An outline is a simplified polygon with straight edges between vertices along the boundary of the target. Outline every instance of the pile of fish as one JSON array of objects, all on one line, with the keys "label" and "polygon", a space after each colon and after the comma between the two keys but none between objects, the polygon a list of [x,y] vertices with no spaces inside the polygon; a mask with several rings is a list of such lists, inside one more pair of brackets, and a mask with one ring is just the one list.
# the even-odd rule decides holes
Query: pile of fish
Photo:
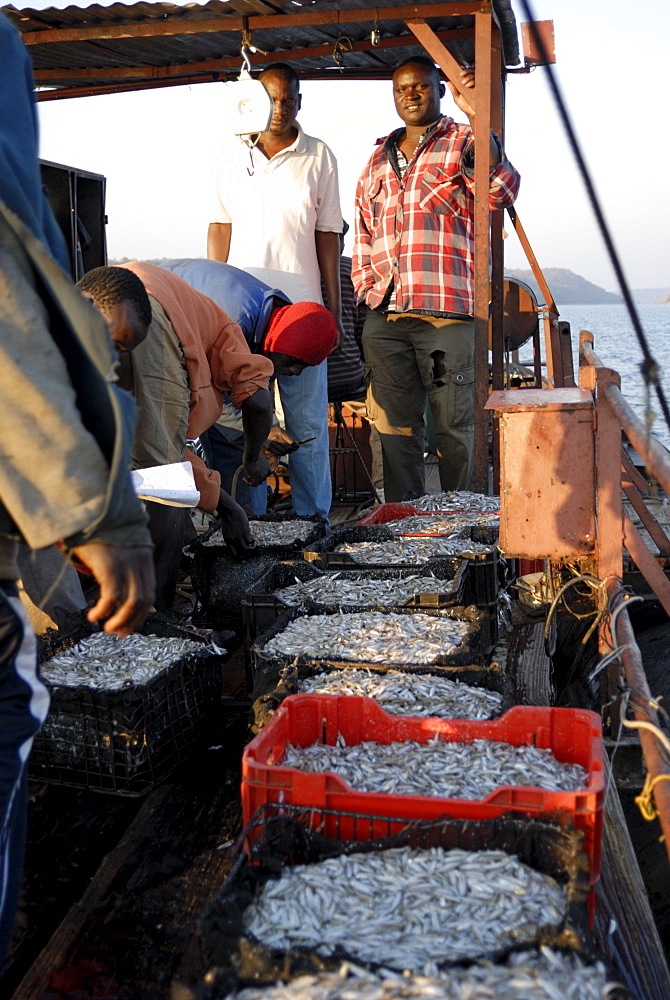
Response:
[{"label": "pile of fish", "polygon": [[424,576],[414,575],[398,579],[361,578],[355,579],[339,573],[333,573],[304,582],[296,579],[296,583],[277,590],[274,595],[290,606],[297,606],[305,600],[327,605],[346,605],[371,606],[402,605],[416,595],[425,594],[450,594],[453,590],[453,581],[440,579],[430,575]]},{"label": "pile of fish", "polygon": [[430,964],[492,955],[513,945],[533,941],[539,927],[560,925],[566,913],[565,891],[552,879],[520,862],[516,857],[501,851],[444,850],[440,847],[423,850],[406,847],[333,857],[315,864],[286,867],[278,878],[266,882],[244,914],[245,926],[250,935],[271,949],[307,948],[327,957],[340,948],[358,960],[419,972]]},{"label": "pile of fish", "polygon": [[409,564],[420,565],[436,557],[489,552],[491,547],[466,539],[451,539],[446,536],[428,536],[424,537],[405,537],[383,541],[346,542],[337,546],[335,551],[349,554],[356,564],[383,564],[394,565]]},{"label": "pile of fish", "polygon": [[[313,532],[315,527],[313,522],[302,520],[294,519],[279,521],[249,521],[250,528],[253,538],[259,546],[288,546],[306,541]],[[217,528],[202,544],[207,547],[212,547],[226,545],[221,530]]]},{"label": "pile of fish", "polygon": [[375,974],[344,963],[339,971],[302,976],[286,984],[282,983],[275,986],[246,988],[225,1000],[608,1000],[620,986],[608,980],[607,970],[601,962],[588,966],[577,953],[557,952],[543,946],[539,951],[522,951],[512,953],[505,963],[478,962],[465,968],[453,967],[446,972],[423,976],[404,975],[386,969],[381,973]]},{"label": "pile of fish", "polygon": [[499,714],[502,702],[502,695],[496,692],[474,687],[461,682],[430,674],[411,674],[390,670],[384,674],[352,667],[345,670],[325,671],[302,679],[299,683],[299,693],[308,693],[359,696],[374,698],[384,710],[392,714],[426,717],[434,716],[446,718],[479,719],[489,719]]},{"label": "pile of fish", "polygon": [[264,656],[303,656],[307,658],[332,659],[372,663],[419,664],[434,664],[437,658],[456,651],[472,627],[470,623],[438,615],[371,612],[356,612],[306,616],[295,619],[262,647]]},{"label": "pile of fish", "polygon": [[465,491],[446,491],[435,495],[427,494],[410,502],[417,510],[430,511],[439,511],[443,510],[452,511],[500,511],[500,496],[486,496],[482,494]]},{"label": "pile of fish", "polygon": [[120,639],[113,635],[101,632],[84,639],[72,647],[60,653],[41,666],[42,677],[52,686],[75,687],[79,686],[115,691],[128,686],[145,684],[178,660],[193,652],[203,652],[203,644],[187,639],[140,635],[136,633]]},{"label": "pile of fish", "polygon": [[394,534],[403,535],[411,535],[424,533],[434,535],[446,535],[450,537],[459,537],[459,533],[465,528],[473,526],[490,526],[499,527],[500,518],[498,512],[465,513],[444,515],[436,514],[419,514],[386,522],[384,526],[390,529]]},{"label": "pile of fish", "polygon": [[353,789],[363,792],[480,800],[502,786],[538,787],[551,791],[572,791],[586,787],[588,774],[580,765],[558,762],[550,750],[531,746],[514,746],[508,743],[477,739],[469,743],[447,742],[437,736],[426,743],[408,741],[383,744],[370,740],[347,747],[340,736],[336,745],[314,744],[304,747],[287,746],[282,765],[316,773],[335,772],[347,781]]}]

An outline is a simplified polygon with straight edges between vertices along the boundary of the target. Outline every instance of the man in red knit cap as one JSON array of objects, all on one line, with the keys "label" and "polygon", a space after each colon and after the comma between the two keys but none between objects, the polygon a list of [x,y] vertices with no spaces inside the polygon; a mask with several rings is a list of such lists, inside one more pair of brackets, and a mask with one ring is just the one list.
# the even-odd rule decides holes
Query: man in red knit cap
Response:
[{"label": "man in red knit cap", "polygon": [[[253,353],[262,353],[272,361],[275,375],[298,375],[307,367],[318,365],[328,356],[336,341],[336,327],[331,313],[321,305],[310,301],[292,303],[283,292],[266,284],[247,272],[223,262],[200,258],[166,261],[160,265],[182,278],[198,291],[210,297],[236,321]],[[230,405],[225,405],[217,423],[200,437],[208,457],[209,464],[219,472],[225,489],[230,490],[236,469],[240,466],[244,441],[240,412]],[[303,415],[284,404],[285,431],[277,425],[273,426],[264,453],[277,456],[290,455],[298,449],[297,440],[305,436]],[[238,479],[235,497],[257,514],[266,513],[267,489],[264,484],[255,488]]]},{"label": "man in red knit cap", "polygon": [[[198,507],[221,517],[223,535],[235,550],[242,551],[254,544],[244,512],[223,489],[219,473],[186,448],[186,441],[204,435],[221,413],[226,394],[241,411],[244,443],[237,463],[245,466],[247,482],[253,487],[263,482],[270,468],[261,450],[277,451],[267,439],[271,429],[272,411],[268,385],[273,373],[296,374],[326,357],[335,342],[336,330],[332,315],[322,306],[312,303],[288,304],[284,296],[269,309],[261,342],[249,344],[249,337],[225,310],[170,270],[137,261],[120,267],[101,267],[88,272],[78,284],[107,320],[119,357],[119,382],[133,393],[139,413],[132,456],[134,469],[180,461],[185,457],[193,464],[195,483],[201,495]],[[169,611],[173,602],[186,522],[183,509],[147,503],[155,549],[158,611]]]}]

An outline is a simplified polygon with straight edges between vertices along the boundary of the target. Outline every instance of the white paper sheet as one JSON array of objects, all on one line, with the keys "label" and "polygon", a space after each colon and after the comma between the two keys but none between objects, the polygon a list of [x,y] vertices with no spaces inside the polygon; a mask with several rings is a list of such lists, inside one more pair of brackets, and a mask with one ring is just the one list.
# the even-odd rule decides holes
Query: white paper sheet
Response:
[{"label": "white paper sheet", "polygon": [[195,507],[200,499],[200,494],[195,485],[192,468],[188,461],[132,471],[131,475],[133,487],[139,498],[174,506],[185,507]]}]

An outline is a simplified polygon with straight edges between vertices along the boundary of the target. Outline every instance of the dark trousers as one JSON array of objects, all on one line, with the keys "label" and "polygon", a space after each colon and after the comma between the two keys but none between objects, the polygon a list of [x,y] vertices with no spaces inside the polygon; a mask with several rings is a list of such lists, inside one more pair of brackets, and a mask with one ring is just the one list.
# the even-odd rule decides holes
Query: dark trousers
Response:
[{"label": "dark trousers", "polygon": [[171,610],[174,602],[182,552],[186,539],[187,520],[190,516],[189,509],[146,501],[146,510],[149,517],[149,529],[154,546],[154,565],[156,580],[156,593],[155,606],[157,611],[165,613]]},{"label": "dark trousers", "polygon": [[0,581],[0,964],[4,958],[11,939],[18,900],[25,840],[27,788],[27,762],[34,737],[46,717],[49,701],[48,691],[39,679],[36,641],[19,600],[13,582]]},{"label": "dark trousers", "polygon": [[363,338],[363,347],[370,380],[367,405],[369,417],[379,432],[382,448],[385,501],[398,501],[425,494],[424,460],[424,412],[428,401],[434,424],[441,489],[446,490],[462,490],[468,488],[472,470],[474,438],[474,322],[456,322],[406,314],[384,313],[367,309]]}]

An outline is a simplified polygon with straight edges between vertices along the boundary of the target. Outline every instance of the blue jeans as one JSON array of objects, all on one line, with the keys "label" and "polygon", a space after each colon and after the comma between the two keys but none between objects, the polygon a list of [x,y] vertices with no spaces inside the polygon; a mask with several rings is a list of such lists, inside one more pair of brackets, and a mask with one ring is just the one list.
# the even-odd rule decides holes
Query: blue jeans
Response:
[{"label": "blue jeans", "polygon": [[[320,513],[327,521],[332,499],[328,428],[327,361],[319,365],[306,368],[299,376],[279,376],[278,383],[287,432],[296,442],[314,437],[288,457],[293,508],[297,515],[308,516]],[[209,465],[221,474],[223,488],[230,493],[233,475],[241,463],[244,447],[244,437],[241,432],[215,425],[200,437]],[[253,514],[265,514],[267,505],[267,487],[265,483],[251,489],[239,476],[237,483],[235,500],[249,506]]]},{"label": "blue jeans", "polygon": [[[242,432],[214,424],[208,431],[199,436],[209,466],[219,472],[223,489],[230,494],[235,473],[242,463],[244,451],[244,436]],[[248,506],[252,513],[257,515],[266,513],[267,505],[267,484],[263,483],[256,487],[250,487],[243,479],[242,473],[237,480],[234,500],[241,504]]]},{"label": "blue jeans", "polygon": [[296,514],[304,516],[319,514],[328,519],[332,498],[329,448],[328,423],[327,361],[323,361],[320,365],[306,368],[299,376],[279,376],[278,383],[287,432],[296,442],[312,437],[316,439],[303,445],[288,458],[293,506]]}]

